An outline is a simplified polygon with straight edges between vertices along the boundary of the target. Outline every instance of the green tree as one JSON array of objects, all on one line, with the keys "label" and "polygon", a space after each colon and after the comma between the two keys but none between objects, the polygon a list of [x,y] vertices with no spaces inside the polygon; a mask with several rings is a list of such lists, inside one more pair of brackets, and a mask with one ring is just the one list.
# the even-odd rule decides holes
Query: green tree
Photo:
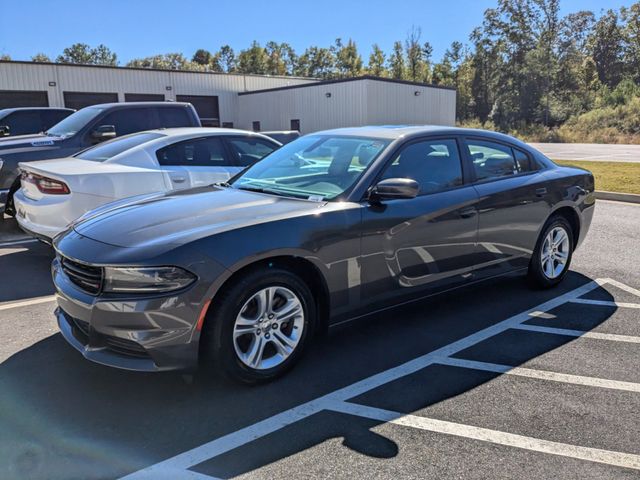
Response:
[{"label": "green tree", "polygon": [[362,73],[363,63],[362,59],[357,50],[357,46],[353,40],[350,38],[345,46],[339,37],[335,42],[334,50],[336,71],[339,77],[354,77],[359,75]]},{"label": "green tree", "polygon": [[294,49],[287,43],[279,43],[271,41],[266,44],[265,48],[267,55],[267,73],[271,75],[292,75],[297,59]]},{"label": "green tree", "polygon": [[133,59],[127,63],[126,67],[147,68],[175,70],[202,70],[201,66],[197,64],[189,62],[182,53],[169,53],[136,59]]},{"label": "green tree", "polygon": [[42,53],[38,53],[31,57],[31,61],[33,62],[40,63],[46,63],[51,62],[51,60],[46,54]]},{"label": "green tree", "polygon": [[633,79],[636,83],[640,83],[640,2],[632,4],[629,8],[623,7],[619,13],[624,24],[621,30],[623,47],[624,74]]},{"label": "green tree", "polygon": [[406,63],[406,76],[409,80],[416,81],[422,81],[425,77],[425,64],[423,56],[423,51],[420,43],[421,35],[421,28],[414,26],[408,33],[405,41]]},{"label": "green tree", "polygon": [[374,76],[381,77],[385,76],[386,72],[385,65],[385,55],[381,48],[380,48],[378,44],[374,44],[369,58],[367,69],[367,73]]},{"label": "green tree", "polygon": [[94,65],[109,65],[114,66],[118,64],[116,54],[103,44],[101,44],[94,48],[92,48],[88,45],[83,43],[77,43],[64,49],[62,54],[55,59],[59,63],[68,63]]},{"label": "green tree", "polygon": [[204,49],[198,49],[194,54],[191,61],[194,63],[204,66],[210,66],[214,57],[210,52]]},{"label": "green tree", "polygon": [[320,78],[326,79],[334,77],[335,58],[331,49],[319,47],[308,47],[305,51],[298,59],[295,74],[301,76]]},{"label": "green tree", "polygon": [[595,63],[599,78],[601,82],[611,88],[615,87],[622,78],[623,72],[623,65],[622,61],[623,55],[622,32],[619,23],[618,14],[613,10],[608,10],[595,24],[590,41],[591,55]]},{"label": "green tree", "polygon": [[389,63],[388,67],[391,77],[395,79],[406,79],[406,72],[404,55],[402,42],[396,41],[393,46],[393,50],[390,56],[388,61]]},{"label": "green tree", "polygon": [[222,70],[227,73],[231,73],[236,70],[237,62],[234,50],[228,45],[223,45],[217,53],[216,55],[219,64]]},{"label": "green tree", "polygon": [[268,61],[269,59],[266,51],[258,42],[254,40],[249,48],[245,50],[242,50],[238,56],[237,65],[237,71],[241,73],[252,74],[264,74],[268,73]]}]

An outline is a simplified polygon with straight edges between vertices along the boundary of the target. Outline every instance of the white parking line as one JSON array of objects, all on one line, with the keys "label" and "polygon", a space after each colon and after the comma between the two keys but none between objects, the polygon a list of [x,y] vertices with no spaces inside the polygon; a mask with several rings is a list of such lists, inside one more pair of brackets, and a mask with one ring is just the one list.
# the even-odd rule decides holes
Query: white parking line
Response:
[{"label": "white parking line", "polygon": [[23,239],[25,240],[20,240],[5,242],[1,242],[0,244],[0,248],[5,247],[24,244],[37,242],[40,240],[34,239]]},{"label": "white parking line", "polygon": [[520,325],[514,326],[514,329],[530,331],[541,333],[545,333],[557,335],[576,337],[581,337],[602,340],[631,343],[640,343],[640,337],[596,332],[568,329],[549,327],[536,325],[522,324]]},{"label": "white parking line", "polygon": [[33,305],[44,303],[51,302],[55,300],[55,294],[50,296],[46,296],[34,298],[27,300],[23,301],[0,303],[0,310],[5,310]]},{"label": "white parking line", "polygon": [[330,406],[332,410],[384,422],[450,435],[533,451],[632,469],[640,470],[640,456],[632,454],[579,446],[529,437],[490,429],[401,413],[352,403],[344,402]]},{"label": "white parking line", "polygon": [[[379,373],[306,403],[280,413],[254,424],[126,476],[122,480],[156,480],[180,478],[187,469],[274,432],[293,423],[325,410],[329,409],[342,402],[385,384],[416,372],[435,363],[444,357],[452,355],[512,328],[529,319],[531,312],[551,310],[573,299],[577,298],[610,281],[609,279],[598,279],[516,315],[445,346],[400,365]],[[574,447],[581,450],[585,447]]]},{"label": "white parking line", "polygon": [[499,373],[538,379],[585,386],[635,392],[640,393],[640,384],[631,382],[617,381],[593,377],[581,376],[527,368],[475,361],[449,357],[438,360],[438,364],[470,369]]},{"label": "white parking line", "polygon": [[593,300],[589,299],[581,299],[579,298],[571,300],[571,303],[590,305],[599,306],[607,306],[623,308],[631,308],[640,309],[640,304],[634,303],[623,302],[609,301]]}]

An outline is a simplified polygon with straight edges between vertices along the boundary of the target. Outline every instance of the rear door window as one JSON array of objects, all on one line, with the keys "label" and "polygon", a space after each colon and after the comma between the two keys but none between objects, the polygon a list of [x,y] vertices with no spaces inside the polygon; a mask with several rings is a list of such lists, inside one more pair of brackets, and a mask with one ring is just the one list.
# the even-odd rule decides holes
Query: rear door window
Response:
[{"label": "rear door window", "polygon": [[156,108],[158,113],[159,121],[158,128],[186,127],[195,125],[193,121],[185,108],[181,107],[177,108],[166,107]]},{"label": "rear door window", "polygon": [[466,141],[466,145],[473,164],[476,178],[479,181],[511,176],[519,173],[512,149],[508,146],[493,142],[482,140],[471,139]]},{"label": "rear door window", "polygon": [[107,114],[95,127],[102,125],[114,125],[118,136],[125,135],[155,128],[154,113],[153,109],[145,108],[138,108],[126,109],[117,110]]},{"label": "rear door window", "polygon": [[236,158],[237,165],[244,166],[249,166],[267,155],[278,148],[278,145],[259,138],[249,138],[251,137],[240,138],[236,137],[227,139]]},{"label": "rear door window", "polygon": [[160,165],[171,166],[233,166],[226,155],[222,139],[217,136],[212,137],[188,140],[162,148],[156,153],[158,161]]}]

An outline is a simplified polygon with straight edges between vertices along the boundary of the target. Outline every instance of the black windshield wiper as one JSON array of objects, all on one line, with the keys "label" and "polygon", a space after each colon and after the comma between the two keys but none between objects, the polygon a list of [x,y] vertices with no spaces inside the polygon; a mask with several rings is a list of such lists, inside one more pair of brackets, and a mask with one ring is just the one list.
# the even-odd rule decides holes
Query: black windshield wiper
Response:
[{"label": "black windshield wiper", "polygon": [[220,186],[226,188],[232,187],[231,186],[231,184],[227,182],[218,182],[211,184],[214,186]]},{"label": "black windshield wiper", "polygon": [[235,187],[236,189],[260,193],[265,193],[280,196],[286,197],[303,198],[300,196],[292,193],[288,193],[280,191],[268,189],[260,187],[248,186],[243,185],[244,186]]}]

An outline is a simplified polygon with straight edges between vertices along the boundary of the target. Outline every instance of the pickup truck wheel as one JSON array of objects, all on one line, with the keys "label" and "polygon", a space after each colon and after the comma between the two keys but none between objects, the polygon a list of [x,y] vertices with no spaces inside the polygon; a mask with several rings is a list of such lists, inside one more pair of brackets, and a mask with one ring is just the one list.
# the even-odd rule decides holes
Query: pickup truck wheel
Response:
[{"label": "pickup truck wheel", "polygon": [[315,302],[309,287],[296,275],[286,270],[277,268],[265,268],[248,273],[236,282],[212,303],[210,314],[205,321],[201,345],[205,366],[233,381],[252,384],[270,381],[284,374],[298,362],[312,334],[315,321]]},{"label": "pickup truck wheel", "polygon": [[21,186],[20,180],[19,176],[13,183],[9,190],[4,210],[4,213],[9,216],[14,217],[16,214],[14,202],[14,195]]}]

